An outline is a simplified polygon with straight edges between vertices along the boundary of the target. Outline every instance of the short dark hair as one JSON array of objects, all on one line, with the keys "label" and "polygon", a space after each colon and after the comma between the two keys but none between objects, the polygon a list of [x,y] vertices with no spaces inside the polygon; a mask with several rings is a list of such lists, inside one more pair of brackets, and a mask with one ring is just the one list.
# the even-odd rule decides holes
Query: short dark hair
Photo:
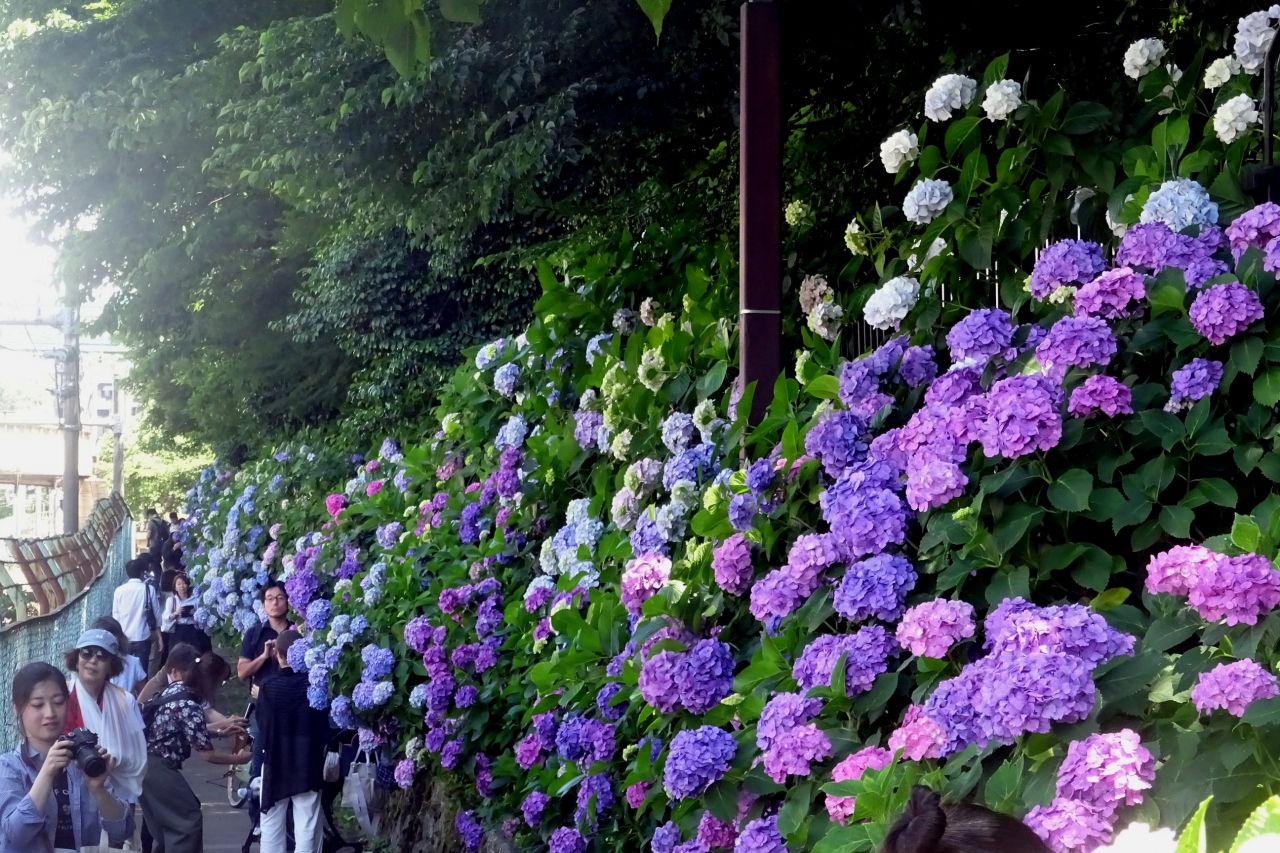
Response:
[{"label": "short dark hair", "polygon": [[170,651],[164,666],[166,672],[176,671],[182,673],[184,683],[195,673],[200,657],[199,651],[192,645],[188,643],[178,643]]},{"label": "short dark hair", "polygon": [[64,697],[69,696],[68,684],[63,673],[48,663],[42,662],[33,662],[22,667],[14,676],[12,682],[12,704],[20,711],[24,709],[30,700],[31,695],[37,685],[46,681],[51,681],[60,687]]},{"label": "short dark hair", "polygon": [[[124,672],[124,661],[119,657],[108,652],[107,659],[108,680],[113,679]],[[79,650],[73,648],[65,651],[63,661],[67,671],[74,673],[78,671]]]},{"label": "short dark hair", "polygon": [[146,570],[146,565],[140,559],[136,558],[126,562],[125,569],[127,577],[131,579],[141,579]]},{"label": "short dark hair", "polygon": [[302,638],[299,631],[292,629],[288,629],[279,634],[276,640],[276,651],[278,655],[287,656],[290,647]]},{"label": "short dark hair", "polygon": [[115,636],[120,649],[123,653],[127,654],[129,642],[123,631],[121,624],[113,617],[109,615],[104,615],[95,619],[90,627],[93,628],[107,630]]},{"label": "short dark hair", "polygon": [[169,513],[169,517],[174,520],[178,520],[178,514],[176,511],[172,511]]},{"label": "short dark hair", "polygon": [[222,657],[209,651],[201,655],[194,669],[193,677],[188,685],[201,700],[212,705],[216,701],[218,691],[222,685],[231,675],[230,667]]},{"label": "short dark hair", "polygon": [[258,597],[260,601],[264,602],[268,591],[274,589],[278,589],[285,593],[287,599],[288,593],[285,585],[282,581],[275,579],[271,579],[260,589]]},{"label": "short dark hair", "polygon": [[943,803],[937,793],[925,786],[914,786],[905,809],[887,833],[881,853],[1027,853],[1051,853],[1050,848],[1026,825],[1012,817],[971,803]]},{"label": "short dark hair", "polygon": [[145,516],[149,518],[158,514],[157,510],[154,508],[148,508],[145,512]]}]

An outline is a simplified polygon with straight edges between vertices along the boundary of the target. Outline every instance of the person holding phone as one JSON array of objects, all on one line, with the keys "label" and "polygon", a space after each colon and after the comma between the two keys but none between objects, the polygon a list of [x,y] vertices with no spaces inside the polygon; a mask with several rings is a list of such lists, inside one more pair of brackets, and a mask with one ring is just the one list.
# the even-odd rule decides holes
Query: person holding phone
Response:
[{"label": "person holding phone", "polygon": [[[277,580],[270,580],[264,585],[259,594],[267,618],[265,622],[251,628],[244,635],[237,664],[237,676],[250,684],[252,697],[256,700],[261,684],[268,678],[280,671],[276,653],[276,639],[290,627],[286,617],[289,607],[289,599],[284,584]],[[249,731],[254,743],[250,777],[259,776],[262,764],[262,745],[256,715],[251,713]]]},{"label": "person holding phone", "polygon": [[[0,757],[0,853],[78,852],[82,846],[98,844],[104,828],[112,837],[128,837],[133,831],[125,804],[108,789],[107,781],[115,762],[104,748],[77,744],[75,740],[64,738],[69,696],[68,682],[61,672],[47,663],[31,663],[21,668],[12,680],[12,700],[22,739],[16,750]],[[96,775],[90,775],[80,765],[87,751],[90,760],[96,751]]]}]

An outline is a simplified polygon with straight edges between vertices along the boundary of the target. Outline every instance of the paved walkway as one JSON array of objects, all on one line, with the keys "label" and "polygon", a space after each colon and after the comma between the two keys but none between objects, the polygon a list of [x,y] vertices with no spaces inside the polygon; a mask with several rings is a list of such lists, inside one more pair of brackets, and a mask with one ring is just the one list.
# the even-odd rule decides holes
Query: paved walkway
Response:
[{"label": "paved walkway", "polygon": [[[238,810],[231,808],[226,793],[225,766],[210,764],[195,756],[184,763],[183,775],[203,804],[204,822],[204,853],[239,853],[247,836],[250,823],[247,809]],[[219,750],[226,750],[225,742],[215,744]],[[256,843],[252,850],[257,853],[258,848]]]}]

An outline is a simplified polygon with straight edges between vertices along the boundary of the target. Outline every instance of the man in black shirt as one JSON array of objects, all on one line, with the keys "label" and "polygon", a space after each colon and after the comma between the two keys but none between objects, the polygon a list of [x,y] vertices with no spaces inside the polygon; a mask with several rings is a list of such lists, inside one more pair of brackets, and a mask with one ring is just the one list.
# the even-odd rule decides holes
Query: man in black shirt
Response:
[{"label": "man in black shirt", "polygon": [[261,853],[286,853],[286,815],[291,802],[293,807],[295,851],[316,851],[325,750],[329,735],[328,712],[313,709],[308,702],[308,676],[289,667],[287,655],[289,649],[301,636],[292,629],[281,632],[276,642],[278,673],[261,683],[257,709],[264,758],[261,794]]},{"label": "man in black shirt", "polygon": [[[289,606],[288,596],[282,581],[270,580],[258,594],[268,618],[266,622],[252,628],[244,634],[237,666],[237,675],[239,679],[250,683],[252,696],[257,699],[262,682],[279,671],[276,652],[277,637],[289,627],[286,617]],[[262,765],[261,741],[256,712],[250,718],[250,734],[254,743],[251,776],[257,776]]]}]

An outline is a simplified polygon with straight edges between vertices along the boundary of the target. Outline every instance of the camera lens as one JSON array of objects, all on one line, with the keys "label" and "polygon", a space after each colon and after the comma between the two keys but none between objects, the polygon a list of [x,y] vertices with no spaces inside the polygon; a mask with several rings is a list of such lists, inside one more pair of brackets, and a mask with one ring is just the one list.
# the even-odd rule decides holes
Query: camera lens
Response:
[{"label": "camera lens", "polygon": [[92,778],[98,777],[104,774],[107,768],[106,763],[98,753],[95,747],[81,744],[76,751],[76,759],[85,775]]}]

